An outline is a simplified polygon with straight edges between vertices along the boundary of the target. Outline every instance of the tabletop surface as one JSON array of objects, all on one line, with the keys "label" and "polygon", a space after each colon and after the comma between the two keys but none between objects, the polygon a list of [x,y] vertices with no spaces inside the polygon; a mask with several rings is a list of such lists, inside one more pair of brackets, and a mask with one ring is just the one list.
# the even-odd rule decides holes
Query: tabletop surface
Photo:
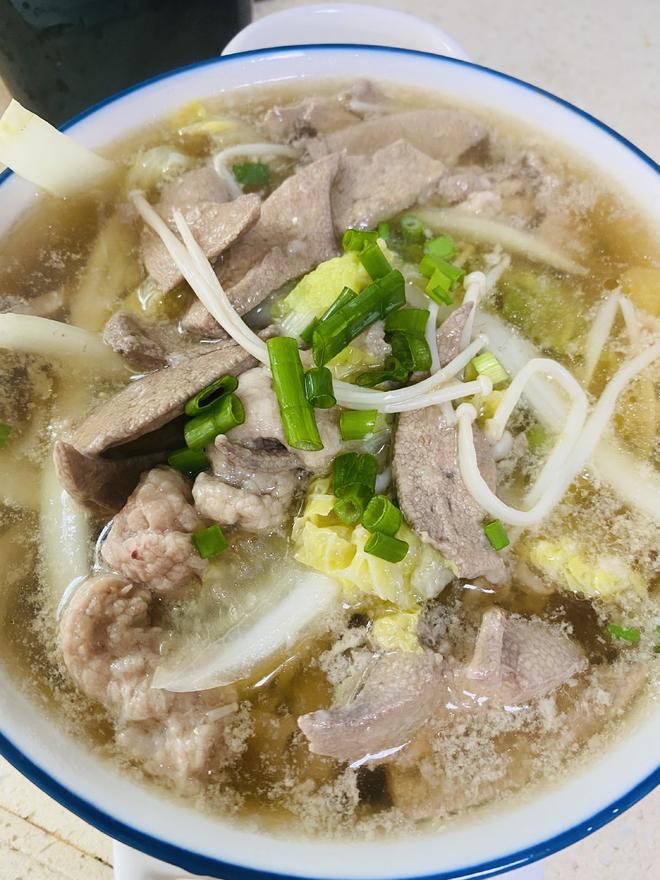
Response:
[{"label": "tabletop surface", "polygon": [[[586,109],[622,133],[655,159],[660,161],[660,31],[657,0],[507,0],[463,0],[459,3],[442,3],[437,0],[382,0],[369,4],[404,9],[436,23],[462,44],[471,59],[507,72],[537,84]],[[0,758],[0,880],[112,880],[110,840],[51,801]],[[660,791],[654,793],[609,826],[546,862],[546,880],[649,880],[660,876]],[[261,0],[256,7],[258,15],[295,5],[304,5],[304,0]],[[0,82],[0,110],[9,99]]]}]

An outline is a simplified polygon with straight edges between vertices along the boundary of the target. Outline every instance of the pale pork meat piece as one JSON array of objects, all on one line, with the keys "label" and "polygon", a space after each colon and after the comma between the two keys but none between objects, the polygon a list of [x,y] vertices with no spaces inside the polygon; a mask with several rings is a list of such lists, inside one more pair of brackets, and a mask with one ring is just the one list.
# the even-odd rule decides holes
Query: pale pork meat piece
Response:
[{"label": "pale pork meat piece", "polygon": [[236,525],[250,532],[262,532],[273,531],[281,525],[288,515],[303,472],[300,461],[283,447],[278,450],[259,449],[255,450],[233,443],[225,436],[219,435],[208,451],[214,474],[203,473],[198,476],[193,487],[193,497],[199,513],[223,525]]},{"label": "pale pork meat piece", "polygon": [[439,703],[441,692],[439,685],[442,661],[439,656],[429,652],[419,653],[393,652],[376,659],[360,691],[355,698],[344,705],[303,715],[298,720],[298,725],[309,741],[312,753],[333,757],[338,760],[365,763],[380,761],[403,748],[435,711]]},{"label": "pale pork meat piece", "polygon": [[455,309],[442,323],[438,328],[436,336],[437,340],[440,364],[442,368],[459,355],[462,349],[461,344],[461,336],[473,307],[472,303],[468,302]]},{"label": "pale pork meat piece", "polygon": [[161,467],[145,473],[124,507],[116,516],[102,547],[102,557],[106,564],[128,580],[147,585],[154,592],[171,593],[193,578],[198,577],[208,564],[199,555],[191,540],[191,534],[204,526],[192,503],[190,489],[181,475],[172,469]]},{"label": "pale pork meat piece", "polygon": [[587,660],[581,647],[564,633],[559,626],[536,620],[531,621],[509,614],[494,606],[484,613],[478,633],[473,656],[465,671],[466,688],[506,705],[519,705],[545,695],[566,682],[585,669]]},{"label": "pale pork meat piece", "polygon": [[326,134],[346,127],[359,121],[359,117],[352,113],[335,97],[318,96],[305,98],[299,102],[285,106],[277,105],[266,112],[262,125],[269,138],[290,141],[305,137],[313,137],[319,134]]},{"label": "pale pork meat piece", "polygon": [[89,579],[79,586],[64,612],[60,625],[60,643],[65,664],[73,680],[85,695],[105,706],[115,724],[117,743],[133,757],[143,761],[148,771],[172,781],[180,788],[189,788],[236,757],[228,747],[225,732],[235,719],[236,695],[230,688],[214,691],[213,697],[197,693],[175,694],[151,686],[153,672],[160,658],[160,646],[165,634],[161,628],[151,625],[150,593],[114,575],[100,575]]}]

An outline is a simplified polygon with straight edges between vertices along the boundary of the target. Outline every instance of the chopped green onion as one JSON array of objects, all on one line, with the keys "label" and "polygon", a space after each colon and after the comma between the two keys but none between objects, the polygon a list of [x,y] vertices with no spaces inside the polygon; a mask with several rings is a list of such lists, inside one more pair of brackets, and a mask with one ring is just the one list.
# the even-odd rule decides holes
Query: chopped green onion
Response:
[{"label": "chopped green onion", "polygon": [[385,382],[393,382],[402,383],[407,381],[410,375],[410,370],[395,357],[390,356],[385,359],[383,368],[372,368],[358,374],[355,379],[355,383],[360,387],[365,387],[372,388]]},{"label": "chopped green onion", "polygon": [[378,410],[365,410],[361,411],[351,410],[342,410],[340,416],[340,430],[341,436],[344,441],[357,440],[365,439],[373,434],[376,424],[378,416]]},{"label": "chopped green onion", "polygon": [[377,238],[377,233],[372,231],[361,230],[350,228],[344,232],[342,239],[342,247],[345,252],[350,251],[362,252],[364,248],[376,242]]},{"label": "chopped green onion", "polygon": [[535,423],[526,430],[525,433],[527,439],[528,447],[531,452],[537,452],[543,449],[546,445],[548,441],[548,436],[546,430],[543,425],[539,423]]},{"label": "chopped green onion", "polygon": [[333,513],[344,523],[348,525],[354,525],[360,522],[371,497],[373,493],[368,486],[355,484],[340,498],[338,498],[336,503],[333,508]]},{"label": "chopped green onion", "polygon": [[12,430],[11,426],[4,423],[0,423],[0,448],[4,445],[8,438]]},{"label": "chopped green onion", "polygon": [[311,345],[313,333],[319,323],[329,318],[350,301],[358,295],[353,290],[345,286],[340,294],[325,312],[318,318],[314,318],[306,328],[301,332],[300,337],[307,345]]},{"label": "chopped green onion", "polygon": [[275,337],[267,340],[267,345],[273,382],[287,443],[294,448],[310,451],[318,451],[324,447],[318,431],[313,408],[306,397],[304,372],[296,340],[290,337]]},{"label": "chopped green onion", "polygon": [[362,520],[362,524],[369,532],[377,532],[391,536],[395,535],[401,526],[403,518],[400,510],[385,495],[375,495],[370,500],[364,513]]},{"label": "chopped green onion", "polygon": [[497,519],[487,523],[484,527],[484,532],[488,540],[493,548],[498,551],[509,545],[509,540],[505,529],[500,520]]},{"label": "chopped green onion", "polygon": [[218,400],[228,394],[235,392],[238,387],[238,381],[236,377],[232,375],[226,375],[219,378],[196,394],[193,398],[188,401],[185,406],[185,414],[192,417],[208,412],[211,410]]},{"label": "chopped green onion", "polygon": [[487,351],[474,357],[471,362],[477,374],[488,378],[492,381],[493,387],[500,385],[509,381],[509,375],[492,352]]},{"label": "chopped green onion", "polygon": [[402,332],[402,333],[424,339],[426,327],[430,313],[427,309],[405,308],[389,314],[385,320],[384,325],[384,329],[386,333]]},{"label": "chopped green onion", "polygon": [[210,463],[205,451],[187,448],[183,448],[172,453],[167,460],[169,466],[176,470],[186,474],[195,474],[204,471],[210,467]]},{"label": "chopped green onion", "polygon": [[407,554],[409,547],[407,542],[379,532],[373,532],[366,542],[364,548],[365,552],[383,559],[392,563],[397,563],[404,559]]},{"label": "chopped green onion", "polygon": [[396,333],[388,334],[387,338],[392,348],[393,357],[410,372],[425,372],[431,369],[432,359],[430,349],[426,339],[398,332]]},{"label": "chopped green onion", "polygon": [[328,409],[332,407],[337,403],[333,393],[333,379],[330,370],[326,367],[313,367],[305,373],[305,389],[307,398],[311,405],[316,408]]},{"label": "chopped green onion", "polygon": [[367,287],[328,319],[320,322],[314,330],[312,341],[313,354],[316,365],[323,366],[340,352],[367,328],[380,319],[384,319],[389,313],[405,304],[405,283],[400,271],[393,270]]},{"label": "chopped green onion", "polygon": [[375,457],[367,453],[359,453],[351,452],[342,454],[333,459],[332,480],[333,493],[337,498],[342,497],[355,485],[366,486],[373,495],[378,467]]},{"label": "chopped green onion", "polygon": [[636,628],[625,628],[615,624],[609,624],[607,627],[607,632],[616,639],[625,641],[632,644],[639,643],[641,636],[640,630]]},{"label": "chopped green onion", "polygon": [[255,163],[247,162],[233,165],[232,169],[234,176],[239,183],[243,185],[262,187],[266,187],[270,182],[270,169],[265,163]]},{"label": "chopped green onion", "polygon": [[219,400],[210,411],[189,420],[184,427],[184,436],[186,444],[190,449],[197,450],[203,449],[214,440],[218,434],[224,434],[245,421],[245,413],[241,400],[234,394],[229,394]]},{"label": "chopped green onion", "polygon": [[420,220],[415,216],[411,214],[404,215],[400,222],[400,229],[406,243],[414,242],[420,242],[425,238],[424,226]]},{"label": "chopped green onion", "polygon": [[221,529],[218,524],[214,524],[209,527],[192,533],[192,541],[201,558],[206,559],[216,556],[223,552],[228,546],[228,542]]},{"label": "chopped green onion", "polygon": [[437,259],[448,260],[454,257],[456,252],[453,238],[449,235],[444,234],[426,242],[424,246],[424,250],[425,254]]},{"label": "chopped green onion", "polygon": [[386,222],[382,222],[378,224],[377,231],[377,236],[382,239],[386,241],[389,239],[390,233],[390,225]]},{"label": "chopped green onion", "polygon": [[424,256],[419,265],[420,272],[427,278],[433,278],[438,274],[446,276],[447,282],[446,291],[455,289],[465,275],[465,270],[460,267],[455,266],[446,260],[428,254]]},{"label": "chopped green onion", "polygon": [[365,269],[373,280],[381,278],[385,276],[393,270],[377,242],[366,247],[361,253],[359,259]]},{"label": "chopped green onion", "polygon": [[449,293],[450,281],[443,273],[436,271],[431,278],[425,288],[425,291],[429,297],[439,304],[452,305],[453,299]]}]

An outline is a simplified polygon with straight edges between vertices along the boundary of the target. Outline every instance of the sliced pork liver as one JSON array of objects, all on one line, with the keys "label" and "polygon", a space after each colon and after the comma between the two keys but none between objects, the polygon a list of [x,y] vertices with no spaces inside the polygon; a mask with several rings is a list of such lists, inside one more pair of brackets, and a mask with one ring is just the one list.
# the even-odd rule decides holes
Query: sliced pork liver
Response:
[{"label": "sliced pork liver", "polygon": [[73,445],[58,440],[55,445],[53,455],[58,479],[67,492],[81,504],[93,510],[108,513],[115,513],[120,509],[137,484],[141,473],[164,459],[164,453],[134,456],[123,459],[111,460],[98,456],[87,455],[78,451]]},{"label": "sliced pork liver", "polygon": [[[338,248],[334,231],[330,198],[332,185],[340,165],[339,155],[325,157],[305,167],[284,181],[262,204],[260,220],[255,227],[234,246],[216,269],[231,302],[239,313],[243,314],[253,308],[272,292],[290,280],[306,273],[319,263],[337,254]],[[223,336],[224,332],[200,302],[194,302],[183,320],[185,328],[198,336],[209,337]]]},{"label": "sliced pork liver", "polygon": [[423,200],[436,185],[444,173],[444,165],[419,151],[406,140],[399,140],[369,155],[361,156],[344,156],[332,191],[332,207],[335,227],[338,237],[349,227],[372,227],[378,223]]},{"label": "sliced pork liver", "polygon": [[[259,218],[261,203],[257,194],[246,194],[230,202],[198,201],[191,204],[178,206],[189,225],[206,256],[212,261],[254,226]],[[144,264],[150,276],[162,291],[169,291],[182,281],[182,276],[161,240],[151,229],[144,228],[141,245]]]},{"label": "sliced pork liver", "polygon": [[509,615],[500,608],[494,607],[484,613],[478,634],[472,659],[465,671],[466,689],[506,705],[520,705],[549,693],[585,669],[587,662],[583,649],[567,636],[559,625]]},{"label": "sliced pork liver", "polygon": [[346,705],[301,716],[298,720],[298,725],[309,741],[310,751],[342,761],[378,761],[388,757],[382,753],[390,750],[394,753],[407,744],[414,734],[429,718],[437,708],[441,694],[439,683],[442,661],[437,654],[425,653],[390,653],[377,659],[359,694]]},{"label": "sliced pork liver", "polygon": [[122,446],[162,427],[182,414],[186,401],[215,379],[226,373],[237,375],[254,366],[257,362],[232,340],[210,346],[207,353],[152,373],[132,383],[92,412],[75,433],[72,442],[76,449],[89,455],[97,455],[113,447]]},{"label": "sliced pork liver", "polygon": [[461,349],[461,336],[473,307],[473,304],[468,302],[455,309],[442,323],[438,329],[436,335],[441,366],[445,366],[460,354]]},{"label": "sliced pork liver", "polygon": [[[435,547],[453,563],[459,577],[472,578],[482,575],[494,582],[502,581],[507,573],[503,560],[490,545],[483,531],[484,512],[474,501],[462,482],[457,457],[457,433],[455,427],[447,425],[438,406],[400,414],[394,441],[393,472],[401,509],[407,521],[423,541]],[[479,467],[486,482],[494,491],[496,483],[495,463],[486,440],[475,428],[475,442]]]},{"label": "sliced pork liver", "polygon": [[328,135],[321,140],[324,148],[331,152],[345,149],[348,153],[370,155],[379,149],[401,139],[407,141],[426,155],[452,165],[468,150],[486,137],[486,128],[479,120],[461,111],[450,109],[429,109],[425,110],[413,110],[371,119]]},{"label": "sliced pork liver", "polygon": [[336,98],[324,96],[306,98],[299,102],[285,106],[276,105],[266,113],[262,126],[268,137],[277,140],[296,140],[302,137],[307,137],[330,133],[342,129],[359,121],[359,117],[352,113]]}]

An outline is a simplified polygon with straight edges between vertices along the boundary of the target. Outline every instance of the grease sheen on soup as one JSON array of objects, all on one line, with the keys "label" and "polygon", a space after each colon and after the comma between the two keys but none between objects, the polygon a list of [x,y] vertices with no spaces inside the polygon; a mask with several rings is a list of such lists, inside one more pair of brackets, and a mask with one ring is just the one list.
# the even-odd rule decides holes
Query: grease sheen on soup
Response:
[{"label": "grease sheen on soup", "polygon": [[[408,831],[464,814],[572,772],[577,761],[596,756],[638,719],[657,691],[658,613],[658,362],[650,357],[621,388],[594,446],[579,464],[593,418],[620,370],[658,345],[660,270],[658,243],[625,197],[530,131],[476,109],[451,106],[429,94],[360,82],[287,91],[261,90],[188,106],[111,150],[120,170],[108,186],[64,200],[43,195],[0,243],[0,302],[5,313],[64,322],[92,334],[104,355],[48,341],[49,324],[31,324],[44,353],[27,353],[9,342],[1,352],[0,422],[12,429],[0,452],[1,624],[4,663],[59,724],[127,772],[203,809],[323,835]],[[130,194],[139,190],[174,229],[177,208],[210,260],[235,309],[262,338],[296,338],[304,370],[311,368],[322,338],[305,332],[348,287],[359,297],[381,274],[360,248],[376,246],[406,301],[390,314],[426,311],[421,334],[389,317],[346,339],[328,366],[347,405],[312,409],[323,449],[301,449],[280,413],[270,371],[231,340],[204,308]],[[236,375],[245,421],[228,430],[211,427],[194,465],[174,466],[191,428],[183,405],[217,378]],[[372,554],[359,509],[374,492],[388,499],[398,541],[408,546],[400,562]],[[357,453],[376,465],[376,482],[355,493],[339,486],[337,456]],[[553,360],[538,370],[499,433],[496,415],[516,374],[533,358]],[[346,411],[370,394],[381,409],[366,437],[348,438]],[[487,489],[468,489],[461,451],[471,448]],[[483,508],[487,490],[523,515],[520,525]],[[529,511],[564,480],[566,489],[536,519]],[[585,422],[570,438],[567,387]],[[481,333],[486,338],[459,369],[451,364]],[[347,227],[375,233],[351,245],[343,235]],[[431,395],[460,382],[468,387],[440,402]],[[451,375],[434,387],[427,375],[448,363]],[[570,451],[545,469],[557,441]],[[347,496],[359,507],[355,522],[345,513]]]}]

